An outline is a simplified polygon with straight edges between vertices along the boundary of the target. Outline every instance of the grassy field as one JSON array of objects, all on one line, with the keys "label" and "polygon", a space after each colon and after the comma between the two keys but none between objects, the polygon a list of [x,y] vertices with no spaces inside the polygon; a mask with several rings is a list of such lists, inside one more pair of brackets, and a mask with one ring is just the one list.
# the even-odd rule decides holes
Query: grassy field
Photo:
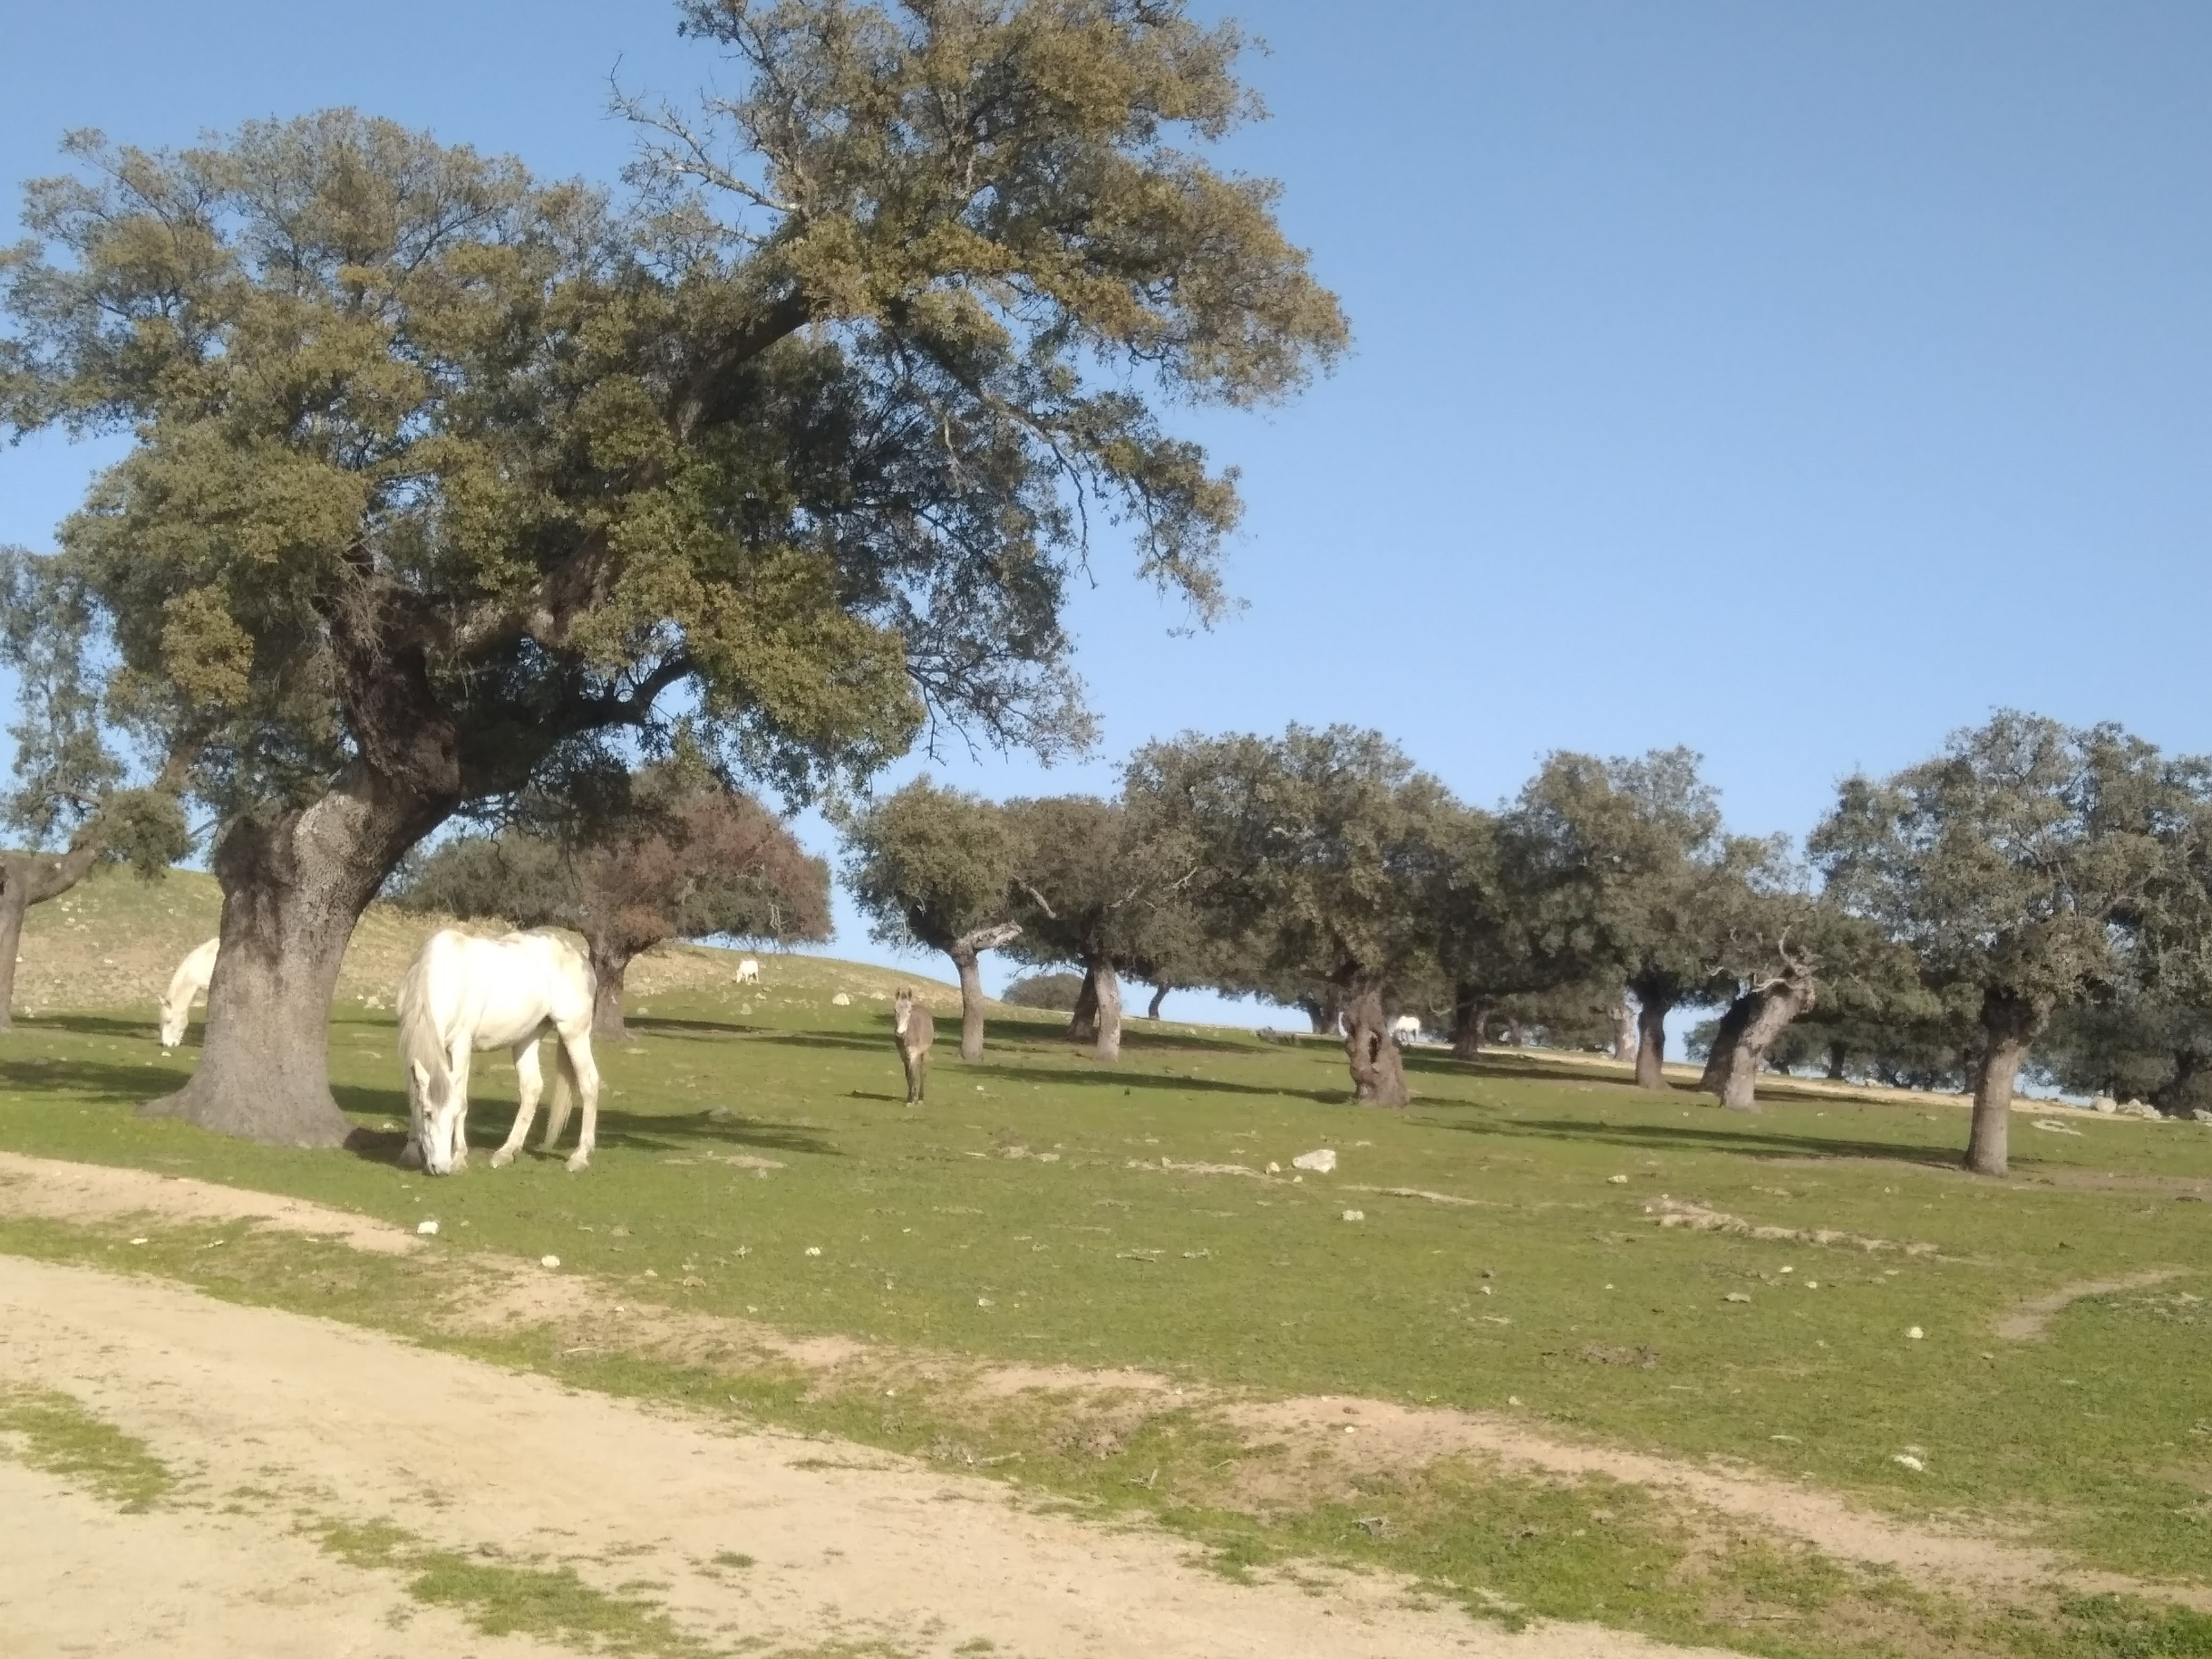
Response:
[{"label": "grassy field", "polygon": [[[2212,1128],[2069,1116],[2057,1131],[2018,1117],[2014,1180],[1971,1181],[1954,1168],[1966,1121],[1956,1108],[1806,1097],[1747,1116],[1530,1058],[1408,1057],[1418,1099],[1403,1115],[1352,1108],[1334,1048],[1139,1022],[1119,1067],[1098,1067],[1040,1016],[994,1019],[987,1060],[964,1066],[940,1043],[927,1108],[904,1109],[878,971],[780,957],[757,993],[665,986],[642,997],[635,1042],[600,1056],[608,1087],[594,1168],[579,1177],[538,1155],[439,1183],[393,1168],[404,1104],[387,1015],[343,1006],[331,1034],[337,1097],[365,1133],[358,1152],[295,1153],[222,1141],[131,1110],[188,1071],[194,1050],[162,1057],[137,1014],[40,1013],[0,1048],[0,1149],[151,1169],[297,1195],[404,1224],[439,1219],[439,1249],[560,1259],[641,1299],[975,1359],[1158,1370],[1191,1382],[1269,1395],[1339,1394],[1514,1413],[1536,1430],[1800,1479],[1899,1515],[1958,1517],[2117,1573],[2205,1585],[2212,1567]],[[1397,1490],[1395,1535],[1370,1540],[1345,1519],[1370,1494],[1335,1493],[1273,1518],[1279,1543],[1510,1587],[1523,1605],[1775,1652],[2212,1653],[2212,1622],[2100,1604],[2006,1625],[1863,1578],[1839,1589],[1818,1561],[1732,1559],[1686,1590],[1696,1538],[1660,1522],[1577,1533],[1567,1521],[1605,1504],[1632,1521],[1636,1494],[1561,1493],[1458,1471]],[[1024,1476],[1128,1504],[1158,1443],[1060,1467],[1032,1455]],[[787,1415],[902,1447],[944,1432],[926,1414],[861,1413],[785,1394]],[[2024,1304],[2154,1267],[2174,1270],[2160,1283],[2065,1301],[2038,1339],[1997,1334]],[[496,1145],[512,1113],[512,1068],[490,1056],[478,1073],[472,1142]],[[569,1363],[579,1381],[683,1394],[692,1383]],[[1771,1626],[1732,1622],[1723,1607],[1761,1596],[1800,1611]],[[1183,1517],[1231,1554],[1246,1519]],[[1291,1179],[1295,1155],[1335,1148],[1336,1171]],[[205,1283],[243,1268],[190,1262],[182,1246],[167,1260]],[[13,1249],[62,1248],[19,1227]],[[1850,1618],[1805,1613],[1845,1597]]]}]

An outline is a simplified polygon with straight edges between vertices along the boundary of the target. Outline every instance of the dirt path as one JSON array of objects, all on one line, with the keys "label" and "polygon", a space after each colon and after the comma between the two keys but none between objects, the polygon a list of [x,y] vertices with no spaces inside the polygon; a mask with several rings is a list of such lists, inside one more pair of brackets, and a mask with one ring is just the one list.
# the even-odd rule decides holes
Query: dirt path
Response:
[{"label": "dirt path", "polygon": [[2047,1336],[2051,1322],[2074,1302],[2090,1297],[2149,1288],[2182,1275],[2185,1270],[2178,1267],[2159,1267],[2112,1278],[2074,1282],[2020,1303],[1994,1322],[1992,1330],[1999,1338],[2014,1341],[2037,1341]]},{"label": "dirt path", "polygon": [[[1337,1490],[1348,1473],[1421,1468],[1444,1457],[1474,1455],[1523,1471],[1573,1478],[1595,1474],[1675,1494],[1688,1504],[1810,1542],[1828,1554],[1893,1568],[1924,1583],[1966,1588],[2062,1583],[2075,1590],[2136,1592],[2212,1612],[2212,1591],[2146,1584],[2118,1575],[2070,1571],[2049,1554],[2015,1542],[1887,1517],[1817,1489],[1735,1468],[1686,1462],[1556,1437],[1510,1415],[1418,1407],[1364,1399],[1307,1398],[1267,1401],[1206,1396],[1146,1373],[1009,1366],[981,1370],[838,1338],[795,1340],[750,1322],[617,1301],[589,1279],[472,1256],[481,1270],[472,1286],[458,1279],[443,1315],[456,1329],[483,1331],[552,1326],[574,1344],[741,1369],[757,1358],[796,1364],[826,1377],[963,1385],[987,1397],[1046,1391],[1122,1434],[1154,1408],[1207,1407],[1252,1440],[1289,1443],[1322,1489]],[[383,1252],[414,1252],[422,1241],[383,1222],[271,1195],[131,1169],[57,1163],[0,1152],[0,1211],[78,1222],[148,1214],[198,1220],[264,1218],[259,1224]]]},{"label": "dirt path", "polygon": [[[570,1565],[585,1583],[607,1595],[644,1593],[708,1651],[755,1642],[787,1650],[875,1641],[900,1654],[948,1655],[979,1639],[1024,1656],[1505,1656],[1537,1659],[1657,1654],[1656,1644],[1598,1628],[1553,1626],[1509,1636],[1384,1577],[1337,1576],[1322,1595],[1282,1583],[1241,1588],[1188,1563],[1176,1540],[1141,1529],[1105,1531],[1024,1506],[1006,1487],[846,1445],[769,1433],[736,1434],[318,1319],[222,1303],[165,1283],[0,1256],[0,1379],[63,1390],[183,1471],[206,1510],[101,1516],[43,1479],[12,1474],[0,1499],[8,1538],[48,1559],[50,1571],[5,1574],[0,1621],[9,1631],[94,1632],[94,1652],[151,1650],[117,1626],[128,1620],[145,1636],[195,1623],[302,1615],[349,1632],[347,1645],[317,1640],[312,1651],[374,1653],[397,1647],[375,1628],[398,1597],[398,1574],[357,1569],[348,1582],[298,1532],[302,1522],[397,1523],[438,1550]],[[161,1586],[154,1605],[118,1611],[118,1572]],[[525,1653],[537,1649],[414,1638],[413,1651]]]}]

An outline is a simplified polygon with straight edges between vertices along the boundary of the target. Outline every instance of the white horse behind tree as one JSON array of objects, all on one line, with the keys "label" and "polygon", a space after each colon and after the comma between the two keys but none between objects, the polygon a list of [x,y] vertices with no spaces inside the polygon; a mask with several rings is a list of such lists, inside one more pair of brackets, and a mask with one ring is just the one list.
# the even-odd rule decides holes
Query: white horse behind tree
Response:
[{"label": "white horse behind tree", "polygon": [[184,958],[173,974],[160,1006],[159,1042],[163,1049],[173,1049],[181,1043],[187,1028],[191,1009],[195,1000],[204,994],[211,981],[221,939],[214,937],[197,947]]},{"label": "white horse behind tree", "polygon": [[505,1046],[512,1051],[520,1085],[520,1106],[509,1135],[490,1159],[495,1168],[508,1164],[528,1134],[543,1089],[538,1041],[549,1032],[557,1038],[556,1070],[544,1146],[550,1152],[560,1138],[574,1101],[582,1106],[579,1145],[566,1165],[573,1172],[586,1168],[595,1144],[599,1078],[589,1045],[595,998],[594,977],[584,957],[564,939],[549,933],[525,932],[490,939],[443,929],[428,939],[402,981],[398,998],[401,1053],[409,1073],[410,1130],[400,1164],[442,1176],[466,1167],[465,1119],[471,1056],[475,1051]]}]

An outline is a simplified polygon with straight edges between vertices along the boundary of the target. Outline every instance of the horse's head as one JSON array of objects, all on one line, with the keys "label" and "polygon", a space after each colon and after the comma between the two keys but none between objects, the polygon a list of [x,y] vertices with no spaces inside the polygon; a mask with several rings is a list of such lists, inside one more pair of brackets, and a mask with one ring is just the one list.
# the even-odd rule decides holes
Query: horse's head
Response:
[{"label": "horse's head", "polygon": [[461,1100],[441,1066],[435,1076],[420,1061],[410,1065],[410,1081],[420,1106],[419,1121],[422,1126],[422,1152],[423,1172],[435,1176],[452,1174],[454,1165],[454,1142],[461,1110]]},{"label": "horse's head", "polygon": [[183,1039],[189,1019],[189,1003],[173,1004],[165,1000],[161,1006],[159,1026],[159,1045],[165,1050],[179,1048]]}]

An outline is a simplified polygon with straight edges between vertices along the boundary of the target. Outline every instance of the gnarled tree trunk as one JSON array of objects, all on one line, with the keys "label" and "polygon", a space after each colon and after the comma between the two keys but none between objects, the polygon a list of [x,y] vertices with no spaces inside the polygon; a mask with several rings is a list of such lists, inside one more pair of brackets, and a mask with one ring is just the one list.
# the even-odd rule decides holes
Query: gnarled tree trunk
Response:
[{"label": "gnarled tree trunk", "polygon": [[1636,1054],[1634,1082],[1638,1088],[1661,1091],[1668,1087],[1663,1069],[1666,1036],[1664,1021],[1670,1006],[1656,997],[1639,997],[1637,1018],[1638,1041]]},{"label": "gnarled tree trunk", "polygon": [[1471,986],[1461,985],[1455,988],[1452,1034],[1452,1054],[1456,1059],[1473,1060],[1479,1056],[1489,1017],[1490,1003]]},{"label": "gnarled tree trunk", "polygon": [[627,968],[634,958],[633,953],[600,944],[592,944],[587,950],[587,957],[594,979],[594,1003],[592,1036],[594,1041],[623,1042],[628,1038],[624,1005]]},{"label": "gnarled tree trunk", "polygon": [[1157,1021],[1161,1016],[1161,1009],[1170,988],[1167,983],[1162,982],[1155,986],[1146,1010],[1146,1018]]},{"label": "gnarled tree trunk", "polygon": [[1846,1080],[1847,1045],[1842,1041],[1831,1041],[1827,1049],[1827,1064],[1826,1076],[1830,1080]]},{"label": "gnarled tree trunk", "polygon": [[1098,1031],[1098,994],[1094,974],[1086,969],[1070,1018],[1067,1036],[1071,1042],[1095,1042]]},{"label": "gnarled tree trunk", "polygon": [[986,1035],[986,1002],[977,961],[982,951],[1000,947],[1020,935],[1020,925],[1009,922],[978,929],[952,940],[945,950],[955,964],[962,996],[962,1023],[959,1054],[963,1061],[975,1062],[983,1056]]},{"label": "gnarled tree trunk", "polygon": [[1793,967],[1782,975],[1753,987],[1731,1002],[1719,1022],[1699,1088],[1717,1097],[1725,1108],[1756,1111],[1756,1075],[1772,1044],[1789,1024],[1814,1006],[1817,984],[1809,972]]},{"label": "gnarled tree trunk", "polygon": [[0,853],[0,1032],[11,1029],[14,985],[20,952],[21,934],[29,907],[60,896],[79,884],[97,863],[100,849],[96,843],[83,843],[62,854]]},{"label": "gnarled tree trunk", "polygon": [[1964,1163],[1972,1172],[2001,1176],[2008,1174],[2008,1135],[2012,1099],[2020,1068],[2047,1018],[2048,1013],[2033,1000],[2004,990],[1985,990],[1981,1017],[1985,1047],[1975,1071],[1970,1140]]},{"label": "gnarled tree trunk", "polygon": [[1121,1005],[1120,984],[1116,969],[1110,961],[1102,960],[1088,965],[1085,981],[1092,989],[1095,1024],[1094,1057],[1102,1063],[1117,1062],[1121,1040]]},{"label": "gnarled tree trunk", "polygon": [[1401,1109],[1411,1099],[1398,1047],[1392,1039],[1379,988],[1357,988],[1346,1000],[1344,1006],[1345,1042],[1357,1102]]},{"label": "gnarled tree trunk", "polygon": [[399,787],[356,762],[328,793],[305,807],[234,821],[217,842],[213,867],[224,892],[220,951],[210,988],[204,1048],[198,1067],[182,1090],[147,1104],[146,1114],[179,1117],[205,1128],[275,1145],[326,1146],[343,1143],[350,1127],[331,1097],[328,1083],[327,1032],[330,1007],[344,953],[356,921],[405,852],[451,812],[453,799],[431,799]]},{"label": "gnarled tree trunk", "polygon": [[1339,1034],[1344,1005],[1342,993],[1331,985],[1310,997],[1302,999],[1298,1005],[1308,1016],[1314,1034],[1334,1036]]},{"label": "gnarled tree trunk", "polygon": [[1638,1028],[1635,1012],[1625,998],[1610,1003],[1607,1011],[1613,1030],[1611,1053],[1613,1058],[1623,1063],[1634,1063],[1638,1048]]}]

